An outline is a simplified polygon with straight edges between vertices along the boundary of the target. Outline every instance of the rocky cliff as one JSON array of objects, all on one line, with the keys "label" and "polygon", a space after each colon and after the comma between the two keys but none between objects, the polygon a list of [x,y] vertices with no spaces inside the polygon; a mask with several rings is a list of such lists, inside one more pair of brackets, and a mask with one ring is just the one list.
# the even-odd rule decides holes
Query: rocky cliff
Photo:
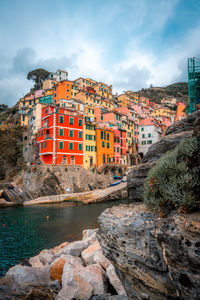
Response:
[{"label": "rocky cliff", "polygon": [[[187,214],[181,214],[174,210],[170,212],[167,216],[160,218],[161,214],[148,210],[144,204],[134,203],[128,205],[122,205],[105,210],[99,218],[99,222],[100,228],[97,235],[103,250],[105,256],[112,262],[129,298],[129,299],[140,300],[146,299],[155,300],[171,300],[175,299],[194,300],[200,299],[200,211]],[[183,138],[193,136],[200,137],[200,112],[197,112],[167,129],[166,135],[161,141],[151,146],[149,150],[138,167],[133,168],[128,177],[128,187],[129,197],[132,201],[136,200],[143,201],[143,184],[149,169],[156,165],[158,161],[167,151],[175,148]],[[198,160],[195,165],[198,169]]]},{"label": "rocky cliff", "polygon": [[143,188],[144,180],[147,176],[148,171],[154,166],[155,166],[157,162],[167,151],[175,148],[180,142],[184,138],[191,137],[196,126],[198,130],[198,124],[200,117],[200,111],[197,112],[178,122],[174,124],[168,128],[164,137],[158,142],[152,145],[147,153],[144,157],[139,165],[132,168],[128,176],[128,192],[130,200],[141,201],[143,200],[143,192],[144,192]]},{"label": "rocky cliff", "polygon": [[38,166],[28,166],[20,177],[14,182],[10,183],[6,183],[0,184],[0,199],[0,206],[6,206],[12,203],[17,204],[22,204],[23,202],[38,198],[39,197],[69,193],[76,193],[105,188],[109,186],[113,178],[109,175],[105,175],[95,174],[79,166],[50,166],[40,165]]},{"label": "rocky cliff", "polygon": [[144,299],[159,300],[167,300],[180,299],[195,300],[200,299],[200,213],[195,213],[184,215],[179,215],[172,213],[166,218],[160,219],[157,214],[148,211],[144,204],[132,204],[130,205],[122,205],[111,208],[104,211],[99,218],[100,229],[98,233],[98,238],[102,247],[104,254],[114,265],[117,273],[125,289],[129,299],[140,300]]}]

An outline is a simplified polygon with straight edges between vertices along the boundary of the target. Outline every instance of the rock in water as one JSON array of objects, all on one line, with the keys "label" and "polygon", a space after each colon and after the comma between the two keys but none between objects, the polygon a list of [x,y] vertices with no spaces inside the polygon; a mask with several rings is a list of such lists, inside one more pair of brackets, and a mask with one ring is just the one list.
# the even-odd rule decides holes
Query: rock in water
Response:
[{"label": "rock in water", "polygon": [[179,215],[172,213],[166,218],[160,219],[157,214],[148,211],[144,205],[122,205],[107,209],[103,212],[99,218],[99,222],[100,228],[97,235],[105,256],[112,262],[125,289],[129,299],[173,300],[177,299],[200,300],[200,213],[193,213],[185,215]]}]

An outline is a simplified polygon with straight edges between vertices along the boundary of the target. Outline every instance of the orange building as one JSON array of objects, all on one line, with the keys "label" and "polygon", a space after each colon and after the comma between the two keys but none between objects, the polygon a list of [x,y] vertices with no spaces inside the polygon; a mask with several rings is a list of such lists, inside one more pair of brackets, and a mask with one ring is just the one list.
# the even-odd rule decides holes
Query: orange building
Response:
[{"label": "orange building", "polygon": [[96,160],[97,168],[103,164],[108,163],[110,163],[114,161],[114,136],[113,129],[109,129],[105,127],[99,128],[101,127],[97,127],[96,130],[96,143],[97,149]]},{"label": "orange building", "polygon": [[183,119],[186,115],[186,104],[183,102],[177,102],[177,107],[175,121],[177,121]]},{"label": "orange building", "polygon": [[58,104],[60,99],[71,99],[72,97],[72,90],[73,82],[71,81],[66,80],[61,82],[60,82],[53,87],[53,102],[56,104]]}]

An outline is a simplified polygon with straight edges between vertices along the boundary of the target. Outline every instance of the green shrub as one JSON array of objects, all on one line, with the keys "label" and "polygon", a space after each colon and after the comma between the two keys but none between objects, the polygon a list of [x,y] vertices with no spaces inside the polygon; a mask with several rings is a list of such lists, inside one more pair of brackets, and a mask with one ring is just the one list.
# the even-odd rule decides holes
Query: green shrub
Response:
[{"label": "green shrub", "polygon": [[144,184],[145,191],[144,194],[144,201],[149,208],[156,210],[170,210],[176,208],[181,208],[186,211],[189,211],[199,207],[200,201],[200,171],[199,167],[200,153],[200,141],[195,137],[191,138],[185,139],[173,150],[169,151],[158,161],[157,165],[150,170]]}]

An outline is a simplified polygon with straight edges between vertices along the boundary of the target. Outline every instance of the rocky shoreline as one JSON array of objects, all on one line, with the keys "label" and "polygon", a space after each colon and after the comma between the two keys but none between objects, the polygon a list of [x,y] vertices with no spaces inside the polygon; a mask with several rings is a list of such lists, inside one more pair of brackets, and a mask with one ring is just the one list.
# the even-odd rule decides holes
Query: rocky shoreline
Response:
[{"label": "rocky shoreline", "polygon": [[108,300],[115,299],[125,300],[128,299],[125,291],[115,271],[114,267],[108,259],[104,256],[96,234],[97,230],[93,229],[83,230],[83,236],[82,240],[69,243],[65,242],[60,245],[48,250],[42,250],[37,256],[31,257],[26,265],[19,264],[9,269],[4,278],[0,279],[0,300],[19,299],[45,299],[50,300],[54,299],[58,300],[77,299],[104,299]]}]

